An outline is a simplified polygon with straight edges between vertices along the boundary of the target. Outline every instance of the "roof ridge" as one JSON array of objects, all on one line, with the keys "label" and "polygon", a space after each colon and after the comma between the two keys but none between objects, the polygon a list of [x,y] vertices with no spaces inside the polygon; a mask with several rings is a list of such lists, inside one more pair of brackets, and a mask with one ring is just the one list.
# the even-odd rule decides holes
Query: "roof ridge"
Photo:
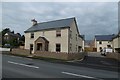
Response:
[{"label": "roof ridge", "polygon": [[70,27],[71,22],[75,20],[75,17],[70,17],[72,18],[67,18],[55,20],[43,22],[39,23],[36,25],[31,26],[30,28],[23,32],[39,31],[40,30],[51,29],[60,28],[64,28],[68,27],[66,28]]},{"label": "roof ridge", "polygon": [[37,23],[39,24],[51,22],[59,21],[71,19],[75,19],[75,17],[70,17],[72,18],[66,18],[53,20],[49,21],[41,22]]}]

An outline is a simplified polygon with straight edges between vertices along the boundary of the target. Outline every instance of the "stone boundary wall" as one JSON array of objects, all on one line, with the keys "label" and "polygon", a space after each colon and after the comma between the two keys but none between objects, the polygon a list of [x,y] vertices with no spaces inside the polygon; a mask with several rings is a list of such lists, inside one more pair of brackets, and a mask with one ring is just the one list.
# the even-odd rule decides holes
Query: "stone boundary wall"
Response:
[{"label": "stone boundary wall", "polygon": [[115,59],[119,61],[120,61],[120,53],[107,53],[106,56],[106,58],[110,58]]},{"label": "stone boundary wall", "polygon": [[14,54],[18,54],[25,55],[29,55],[30,54],[30,50],[24,49],[12,49],[11,53]]},{"label": "stone boundary wall", "polygon": [[[85,55],[85,53],[81,52],[83,53],[70,53],[56,52],[49,52],[41,51],[37,51],[32,55],[37,56],[49,58],[52,58],[65,60],[69,60],[82,59]],[[12,49],[12,54],[19,54],[26,55],[30,55],[30,51],[26,49]]]}]

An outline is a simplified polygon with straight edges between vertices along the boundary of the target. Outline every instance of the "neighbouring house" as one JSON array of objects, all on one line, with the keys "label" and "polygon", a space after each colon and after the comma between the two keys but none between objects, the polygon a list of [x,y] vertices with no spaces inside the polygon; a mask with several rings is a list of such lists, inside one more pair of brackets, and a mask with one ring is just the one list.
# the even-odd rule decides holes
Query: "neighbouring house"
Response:
[{"label": "neighbouring house", "polygon": [[111,48],[113,47],[112,42],[112,38],[116,35],[112,34],[114,35],[95,35],[95,39],[94,40],[95,44],[95,48],[97,48],[97,52],[99,52],[104,48],[112,47]]},{"label": "neighbouring house", "polygon": [[0,33],[0,47],[2,47],[2,33]]},{"label": "neighbouring house", "polygon": [[31,27],[25,31],[25,49],[28,49],[32,51],[32,53],[35,53],[36,51],[40,51],[57,52],[74,53],[79,53],[83,48],[84,50],[84,38],[80,34],[78,28],[77,23],[75,18],[66,18],[68,19],[53,20],[55,21],[42,22],[38,23],[35,19],[31,20],[33,23],[32,27]]},{"label": "neighbouring house", "polygon": [[120,32],[114,37],[113,38],[113,48],[114,52],[120,52]]},{"label": "neighbouring house", "polygon": [[11,46],[17,46],[19,43],[20,35],[12,33],[13,32],[7,32],[4,36],[4,40],[6,44],[11,44]]}]

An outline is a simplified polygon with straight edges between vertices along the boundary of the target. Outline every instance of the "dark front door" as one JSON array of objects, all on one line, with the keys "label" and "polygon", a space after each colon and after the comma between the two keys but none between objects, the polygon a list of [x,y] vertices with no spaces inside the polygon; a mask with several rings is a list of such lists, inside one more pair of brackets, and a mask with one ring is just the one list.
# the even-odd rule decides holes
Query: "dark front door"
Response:
[{"label": "dark front door", "polygon": [[80,46],[78,46],[78,52],[82,51],[82,47]]},{"label": "dark front door", "polygon": [[42,51],[42,43],[37,43],[37,50]]}]

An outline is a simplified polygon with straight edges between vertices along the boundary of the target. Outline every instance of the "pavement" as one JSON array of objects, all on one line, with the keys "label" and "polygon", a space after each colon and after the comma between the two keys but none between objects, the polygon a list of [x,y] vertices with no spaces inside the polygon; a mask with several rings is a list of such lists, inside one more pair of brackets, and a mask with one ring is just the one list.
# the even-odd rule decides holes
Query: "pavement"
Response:
[{"label": "pavement", "polygon": [[24,79],[25,80],[25,78],[55,78],[55,79],[62,78],[62,79],[65,78],[69,80],[69,78],[72,78],[74,80],[75,78],[79,80],[83,79],[88,80],[90,79],[95,80],[119,80],[118,77],[118,72],[110,70],[106,70],[93,68],[81,66],[68,65],[66,64],[53,63],[41,60],[27,58],[15,56],[9,55],[2,55],[2,67],[3,65],[2,70],[3,72],[2,77],[5,78],[24,78]]}]

